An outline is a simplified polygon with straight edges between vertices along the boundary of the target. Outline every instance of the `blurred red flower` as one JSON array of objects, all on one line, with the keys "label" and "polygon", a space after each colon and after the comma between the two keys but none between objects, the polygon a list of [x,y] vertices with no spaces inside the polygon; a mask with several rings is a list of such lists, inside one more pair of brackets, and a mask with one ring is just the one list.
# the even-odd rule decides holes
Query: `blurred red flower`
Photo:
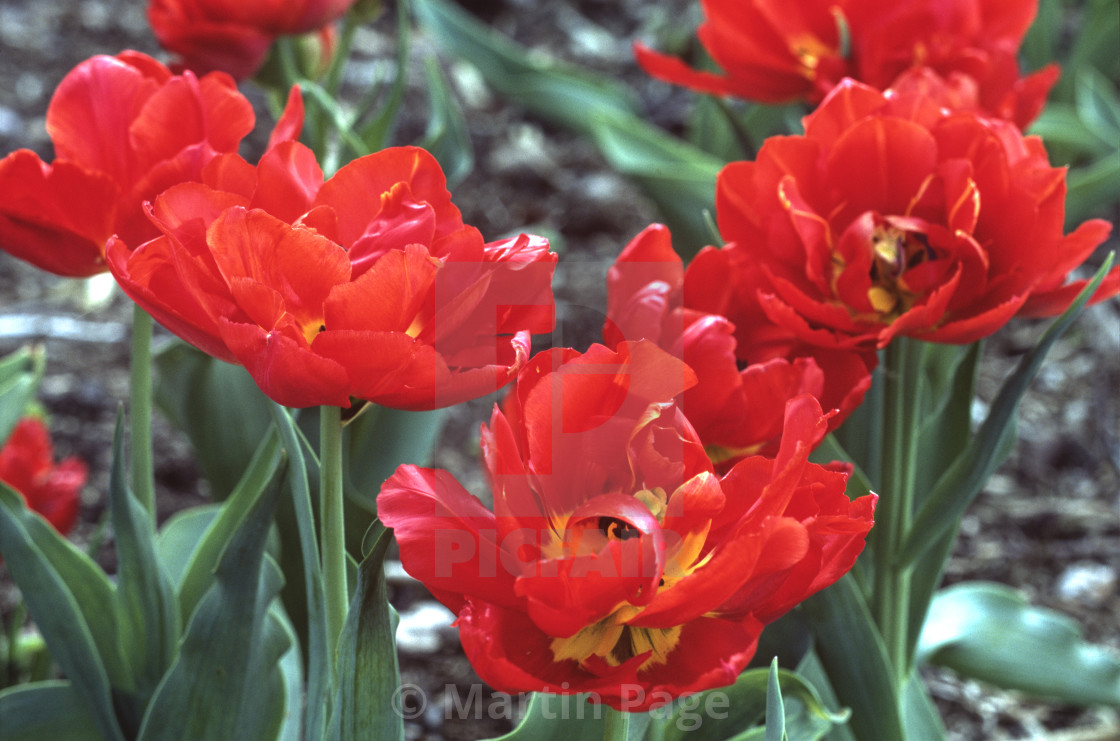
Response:
[{"label": "blurred red flower", "polygon": [[205,163],[220,153],[235,151],[254,123],[253,108],[226,74],[212,74],[198,79],[191,73],[173,75],[164,65],[142,54],[129,51],[115,57],[96,56],[80,64],[62,80],[49,105],[45,122],[57,156],[52,164],[44,163],[32,150],[20,149],[0,161],[0,248],[47,271],[70,277],[83,277],[106,271],[103,246],[114,233],[134,245],[158,235],[141,205],[175,183],[197,179]]},{"label": "blurred red flower", "polygon": [[239,79],[251,77],[263,63],[274,40],[279,36],[303,34],[323,30],[347,12],[357,0],[151,0],[148,9],[148,18],[157,39],[164,48],[181,56],[185,67],[199,73],[221,70]]},{"label": "blurred red flower", "polygon": [[649,341],[620,343],[615,351],[596,344],[583,354],[567,348],[537,354],[518,376],[516,386],[482,431],[482,448],[493,491],[492,513],[445,472],[404,465],[384,484],[378,499],[379,518],[394,530],[404,567],[456,614],[464,651],[483,681],[506,692],[593,693],[592,699],[629,711],[650,709],[681,695],[732,683],[753,655],[761,628],[813,593],[834,582],[853,565],[871,525],[875,495],[851,501],[844,494],[847,474],[807,462],[808,450],[825,434],[826,424],[818,402],[805,394],[788,403],[778,456],[745,458],[721,478],[716,474],[697,435],[672,400],[696,382],[691,369]]},{"label": "blurred red flower", "polygon": [[720,471],[747,454],[776,454],[788,400],[805,393],[817,398],[825,410],[831,410],[829,429],[835,429],[861,402],[872,380],[866,358],[854,354],[848,359],[824,352],[829,368],[823,369],[807,348],[805,355],[777,356],[739,366],[734,324],[723,316],[693,309],[684,288],[685,270],[681,259],[672,247],[670,231],[658,223],[643,230],[625,247],[608,273],[608,311],[603,333],[605,345],[616,347],[625,340],[649,339],[686,362],[696,374],[699,383],[683,392],[679,404]]},{"label": "blurred red flower", "polygon": [[555,321],[551,279],[556,259],[543,238],[524,235],[486,244],[476,228],[465,226],[447,191],[444,174],[432,156],[419,148],[392,148],[350,162],[325,183],[312,151],[295,141],[274,142],[255,168],[234,154],[212,161],[200,183],[186,183],[166,191],[152,204],[151,215],[163,235],[134,249],[115,238],[106,249],[111,270],[126,293],[165,327],[214,357],[245,366],[266,395],[293,408],[320,405],[349,406],[352,397],[402,409],[433,409],[491,393],[509,382],[530,353],[530,333],[550,332]]},{"label": "blurred red flower", "polygon": [[893,86],[899,77],[916,68],[927,68],[941,77],[952,90],[956,107],[978,109],[1025,127],[1038,115],[1059,72],[1055,64],[1023,78],[1019,72],[1018,49],[1037,12],[1037,0],[919,0],[907,3],[894,0],[810,0],[794,3],[765,0],[700,0],[706,19],[697,32],[700,41],[724,74],[692,69],[679,59],[636,45],[637,60],[654,77],[709,93],[774,103],[805,99],[816,104],[846,76],[881,89]]},{"label": "blurred red flower", "polygon": [[[846,80],[805,121],[806,135],[770,138],[754,160],[725,166],[716,183],[719,230],[728,243],[723,249],[702,252],[690,265],[684,288],[699,309],[721,313],[735,322],[740,347],[767,347],[771,353],[788,353],[791,347],[807,345],[834,350],[874,350],[903,335],[930,341],[963,344],[989,335],[1014,316],[1048,316],[1065,310],[1086,281],[1066,282],[1069,272],[1083,263],[1111,230],[1107,221],[1091,219],[1064,237],[1065,170],[1050,167],[1040,139],[1024,136],[1009,122],[941,108],[934,99],[914,90],[883,92]],[[1097,302],[1120,292],[1120,270],[1113,270],[1092,299]]]},{"label": "blurred red flower", "polygon": [[67,458],[56,465],[53,461],[53,450],[48,430],[41,420],[35,417],[25,417],[19,421],[7,441],[0,449],[0,480],[23,496],[29,508],[41,515],[62,534],[68,533],[75,524],[79,508],[79,493],[87,478],[88,470],[86,464],[77,457]]}]

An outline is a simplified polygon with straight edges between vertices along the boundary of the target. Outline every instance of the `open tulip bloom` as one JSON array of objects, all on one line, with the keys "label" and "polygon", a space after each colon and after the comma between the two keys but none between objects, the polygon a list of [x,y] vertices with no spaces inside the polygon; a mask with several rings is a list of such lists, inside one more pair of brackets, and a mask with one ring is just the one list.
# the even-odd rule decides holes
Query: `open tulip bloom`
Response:
[{"label": "open tulip bloom", "polygon": [[623,342],[613,351],[598,345],[583,353],[562,349],[539,354],[520,374],[503,410],[496,408],[481,438],[495,506],[492,513],[445,472],[405,465],[385,483],[378,498],[379,517],[394,530],[405,567],[456,613],[464,649],[482,678],[502,691],[591,692],[596,700],[631,711],[663,705],[677,696],[731,683],[753,655],[760,630],[804,598],[832,583],[851,567],[872,524],[873,494],[850,502],[844,494],[846,474],[807,462],[808,452],[828,428],[817,401],[806,394],[789,401],[777,458],[746,457],[721,478],[674,399],[696,381],[690,368],[649,342]]},{"label": "open tulip bloom", "polygon": [[[797,125],[784,111],[701,99],[682,140],[644,119],[617,83],[546,63],[445,0],[413,0],[393,6],[399,57],[344,69],[370,23],[382,8],[377,0],[150,0],[147,13],[157,40],[178,59],[169,66],[136,51],[87,59],[62,79],[45,114],[54,160],[23,148],[0,159],[0,250],[64,278],[109,272],[134,305],[128,414],[118,416],[106,486],[115,573],[68,541],[88,469],[74,458],[55,463],[49,434],[32,412],[47,360],[33,347],[0,359],[0,559],[36,628],[25,632],[23,612],[6,610],[0,638],[0,736],[157,741],[405,739],[405,722],[440,708],[402,682],[385,560],[391,554],[414,580],[453,612],[465,659],[496,693],[537,693],[509,741],[567,738],[633,741],[760,739],[908,741],[946,737],[919,670],[926,664],[1070,703],[1120,705],[1120,658],[1079,638],[1066,618],[989,583],[940,585],[965,513],[1011,449],[1017,405],[1052,347],[1085,306],[1120,294],[1120,271],[1109,256],[1091,279],[1082,274],[1113,227],[1098,214],[1107,157],[1077,148],[1116,138],[1115,78],[1081,66],[1059,116],[1038,118],[1058,70],[1033,53],[1033,74],[1019,70],[1022,41],[1038,9],[1035,0],[700,0],[699,38],[716,71],[637,46],[638,64],[655,77],[720,96],[815,106]],[[533,114],[588,136],[620,174],[634,176],[666,221],[641,227],[604,270],[607,306],[583,346],[541,348],[558,322],[552,283],[559,259],[546,238],[513,229],[487,239],[451,198],[474,161],[454,92],[437,63],[427,67],[428,126],[394,126],[412,94],[410,23],[435,47],[469,61],[497,95],[519,98]],[[190,440],[215,502],[159,519],[151,426],[154,401]],[[460,472],[431,467],[445,408],[493,394],[478,446],[489,492],[467,491]],[[984,405],[975,402],[982,341],[1016,318],[1056,317]],[[1058,139],[1089,163],[1055,168],[1041,136],[1085,116],[1095,125]],[[236,82],[254,76],[276,124],[254,145],[255,108]],[[54,664],[32,677],[23,646],[44,644]],[[320,69],[291,36],[320,39]],[[448,683],[440,700],[446,717],[464,709]],[[153,351],[153,320],[179,339]],[[598,226],[544,224],[571,239]],[[1070,60],[1102,51],[1080,40]],[[561,717],[548,713],[549,695],[563,695]],[[475,179],[490,217],[495,194]],[[317,436],[305,409],[319,407]]]}]

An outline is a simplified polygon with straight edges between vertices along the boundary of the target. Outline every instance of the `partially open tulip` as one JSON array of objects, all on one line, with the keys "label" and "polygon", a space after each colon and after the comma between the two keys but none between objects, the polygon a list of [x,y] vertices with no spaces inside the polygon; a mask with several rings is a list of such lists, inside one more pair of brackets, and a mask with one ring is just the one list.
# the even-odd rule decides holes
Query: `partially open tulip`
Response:
[{"label": "partially open tulip", "polygon": [[0,448],[0,480],[23,496],[29,509],[39,513],[60,533],[67,534],[73,527],[77,518],[80,502],[79,493],[87,478],[88,470],[86,464],[78,457],[70,457],[56,464],[53,459],[53,449],[48,430],[41,420],[35,417],[25,417],[19,421],[8,439]]},{"label": "partially open tulip", "polygon": [[[702,252],[689,267],[684,290],[698,308],[723,314],[735,322],[740,347],[768,346],[775,353],[802,344],[839,351],[874,350],[903,335],[934,342],[965,344],[989,335],[1014,316],[1049,316],[1065,310],[1086,281],[1066,282],[1070,271],[1082,264],[1111,231],[1106,220],[1090,220],[1064,236],[1065,169],[1050,167],[1040,139],[1023,136],[1012,123],[946,108],[912,88],[884,93],[851,80],[838,86],[805,121],[805,135],[768,139],[754,161],[730,163],[720,174],[717,185],[718,224],[727,246]],[[1099,301],[1120,292],[1120,270],[1113,270],[1091,300]]]},{"label": "partially open tulip", "polygon": [[805,393],[818,399],[826,411],[832,410],[828,428],[835,429],[861,402],[871,382],[870,368],[875,358],[856,353],[823,353],[820,363],[808,348],[804,355],[766,357],[740,366],[734,324],[724,316],[693,309],[684,290],[685,271],[681,258],[673,249],[668,228],[656,223],[642,231],[625,247],[608,273],[608,313],[602,336],[610,348],[625,340],[650,339],[687,363],[699,381],[683,393],[679,404],[720,470],[744,455],[776,453],[788,400]]},{"label": "partially open tulip", "polygon": [[149,21],[158,40],[164,48],[181,56],[184,66],[197,72],[221,70],[241,79],[252,76],[262,64],[274,40],[280,36],[305,34],[323,29],[347,12],[356,0],[152,0],[148,9]]},{"label": "partially open tulip", "polygon": [[137,52],[125,52],[115,57],[96,56],[80,64],[62,80],[49,105],[45,122],[56,152],[53,163],[43,162],[32,150],[19,150],[0,160],[0,249],[45,270],[67,277],[84,277],[105,271],[104,246],[114,233],[130,244],[138,244],[159,234],[144,212],[143,204],[173,184],[198,179],[205,164],[219,154],[236,151],[243,137],[254,128],[253,108],[226,74],[213,74],[198,78],[190,72],[175,76],[160,62]]},{"label": "partially open tulip", "polygon": [[169,330],[213,356],[244,366],[267,396],[292,408],[322,405],[349,407],[351,397],[403,409],[433,409],[491,393],[508,383],[530,354],[530,333],[550,332],[555,321],[551,279],[556,259],[543,238],[524,235],[486,244],[476,228],[465,225],[450,199],[443,172],[430,153],[411,147],[388,149],[350,162],[326,182],[312,152],[298,142],[276,141],[255,167],[233,154],[210,163],[201,183],[182,184],[160,195],[150,209],[162,235],[140,246],[113,239],[107,252],[112,272],[126,293]]},{"label": "partially open tulip", "polygon": [[851,502],[844,494],[846,475],[808,462],[807,455],[827,429],[819,404],[809,396],[796,397],[787,407],[780,448],[775,458],[747,457],[722,477],[715,472],[698,437],[673,400],[696,382],[693,372],[679,360],[648,341],[622,343],[614,350],[596,344],[583,354],[565,348],[539,354],[523,369],[505,404],[482,430],[482,448],[494,495],[491,512],[444,471],[402,466],[383,486],[378,499],[379,518],[394,530],[404,567],[456,614],[464,651],[483,681],[504,692],[592,693],[591,700],[636,712],[665,704],[674,697],[732,683],[754,653],[762,627],[847,572],[859,554],[872,521],[874,494]]},{"label": "partially open tulip", "polygon": [[695,70],[679,59],[636,45],[637,59],[646,71],[657,78],[709,93],[772,103],[805,99],[816,104],[846,76],[881,89],[894,85],[900,76],[921,68],[939,76],[952,90],[956,107],[981,110],[1025,127],[1038,115],[1059,72],[1055,65],[1025,77],[1019,73],[1018,49],[1037,11],[1037,0],[918,0],[904,3],[896,0],[809,0],[791,3],[774,0],[700,0],[706,17],[697,36],[723,73]]}]

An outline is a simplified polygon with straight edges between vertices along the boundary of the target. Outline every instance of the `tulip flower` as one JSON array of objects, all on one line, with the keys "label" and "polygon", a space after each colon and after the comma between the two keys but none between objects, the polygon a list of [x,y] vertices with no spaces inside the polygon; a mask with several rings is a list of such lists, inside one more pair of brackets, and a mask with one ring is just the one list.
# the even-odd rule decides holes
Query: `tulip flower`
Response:
[{"label": "tulip flower", "polygon": [[322,31],[347,12],[356,0],[237,0],[150,0],[148,18],[157,39],[164,48],[181,56],[185,67],[200,73],[219,69],[239,79],[251,77],[263,63],[276,37]]},{"label": "tulip flower", "polygon": [[636,45],[636,56],[643,68],[656,78],[712,94],[776,103],[805,99],[815,104],[846,76],[881,89],[894,86],[899,77],[921,67],[937,75],[953,90],[956,107],[981,110],[1025,127],[1038,115],[1059,72],[1056,65],[1023,77],[1018,66],[1018,49],[1036,14],[1037,0],[1002,2],[998,0],[923,0],[901,3],[890,0],[814,0],[785,4],[770,0],[700,0],[706,19],[697,32],[700,42],[722,70],[722,74],[692,69],[679,59]]},{"label": "tulip flower", "polygon": [[761,628],[811,594],[835,581],[852,566],[872,523],[874,494],[850,502],[844,493],[847,474],[807,462],[808,452],[828,427],[817,401],[804,394],[788,404],[780,448],[775,458],[747,457],[721,477],[715,472],[698,437],[673,400],[697,380],[686,364],[647,341],[620,343],[615,351],[597,344],[582,354],[565,348],[539,354],[521,371],[513,390],[482,431],[482,449],[493,492],[491,512],[444,471],[402,466],[383,486],[378,499],[379,518],[394,530],[404,567],[457,615],[462,647],[481,679],[504,692],[592,693],[591,699],[633,712],[662,705],[674,697],[732,683],[753,655]]},{"label": "tulip flower", "polygon": [[[755,161],[731,163],[720,173],[717,184],[718,229],[729,244],[719,250],[706,250],[691,263],[684,287],[698,309],[720,313],[735,322],[740,347],[764,346],[774,353],[805,344],[834,351],[872,351],[903,335],[934,342],[966,344],[991,334],[1014,316],[1052,316],[1067,308],[1086,281],[1067,282],[1068,273],[1085,261],[1111,230],[1106,220],[1090,220],[1064,236],[1065,170],[1050,167],[1040,139],[1023,136],[1012,123],[945,108],[912,88],[884,93],[852,80],[839,85],[805,121],[805,135],[768,139]],[[1092,299],[1097,302],[1120,292],[1120,271],[1112,270]]]},{"label": "tulip flower", "polygon": [[787,401],[803,393],[819,399],[826,410],[831,410],[829,429],[835,429],[860,403],[871,382],[870,370],[875,358],[855,353],[821,353],[828,370],[824,370],[809,347],[804,355],[772,356],[739,368],[734,324],[722,315],[694,310],[684,290],[684,265],[672,246],[669,229],[656,223],[646,228],[625,247],[608,273],[608,314],[603,333],[605,343],[612,348],[625,340],[649,339],[685,361],[697,375],[698,383],[684,392],[679,404],[720,470],[746,454],[774,454],[780,439]]},{"label": "tulip flower", "polygon": [[157,197],[150,214],[162,235],[137,247],[114,238],[106,249],[111,270],[124,291],[166,328],[216,358],[243,365],[268,397],[292,408],[322,405],[349,407],[351,397],[403,409],[433,409],[491,393],[509,382],[530,354],[530,333],[550,332],[555,318],[550,278],[557,258],[543,238],[524,235],[486,244],[477,230],[464,224],[447,191],[444,174],[431,154],[415,147],[389,149],[352,161],[325,182],[312,151],[298,143],[281,139],[253,167],[235,154],[212,161],[200,183],[184,183]]},{"label": "tulip flower", "polygon": [[0,161],[0,249],[50,272],[69,277],[85,277],[105,271],[104,246],[114,233],[134,245],[159,234],[144,212],[142,204],[174,184],[198,178],[204,165],[219,154],[236,151],[243,137],[254,127],[253,107],[227,75],[173,75],[167,67],[144,54],[128,51],[115,57],[96,56],[80,64],[61,81],[47,110],[46,125],[57,155],[52,164],[45,163],[33,152],[22,148]]},{"label": "tulip flower", "polygon": [[53,450],[48,430],[40,419],[26,416],[18,422],[7,441],[0,449],[0,480],[23,496],[29,509],[40,514],[60,533],[68,533],[76,523],[79,507],[79,493],[87,478],[88,470],[86,464],[78,457],[70,457],[56,464],[53,460]]}]

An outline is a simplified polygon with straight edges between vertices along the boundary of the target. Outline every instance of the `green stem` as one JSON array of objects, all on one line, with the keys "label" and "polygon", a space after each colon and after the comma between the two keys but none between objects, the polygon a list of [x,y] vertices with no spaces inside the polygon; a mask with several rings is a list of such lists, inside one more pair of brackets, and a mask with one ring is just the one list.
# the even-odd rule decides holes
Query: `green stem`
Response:
[{"label": "green stem", "polygon": [[886,348],[883,365],[883,457],[881,463],[881,497],[877,508],[874,545],[875,563],[874,615],[884,640],[899,687],[907,680],[910,669],[908,642],[910,591],[910,569],[901,562],[899,555],[909,533],[913,507],[918,417],[921,400],[922,344],[906,338],[897,338]]},{"label": "green stem", "polygon": [[153,328],[153,320],[142,308],[134,305],[131,350],[130,405],[129,416],[131,484],[135,495],[152,516],[154,521],[155,513],[154,475],[151,427],[152,403],[151,349]]},{"label": "green stem", "polygon": [[602,707],[605,714],[604,735],[604,741],[626,741],[628,733],[630,714],[625,711],[618,711],[605,705]]},{"label": "green stem", "polygon": [[347,612],[349,599],[347,584],[342,475],[342,428],[340,407],[322,406],[320,412],[320,528],[321,558],[326,599],[326,618],[328,646],[333,654],[343,627]]}]

